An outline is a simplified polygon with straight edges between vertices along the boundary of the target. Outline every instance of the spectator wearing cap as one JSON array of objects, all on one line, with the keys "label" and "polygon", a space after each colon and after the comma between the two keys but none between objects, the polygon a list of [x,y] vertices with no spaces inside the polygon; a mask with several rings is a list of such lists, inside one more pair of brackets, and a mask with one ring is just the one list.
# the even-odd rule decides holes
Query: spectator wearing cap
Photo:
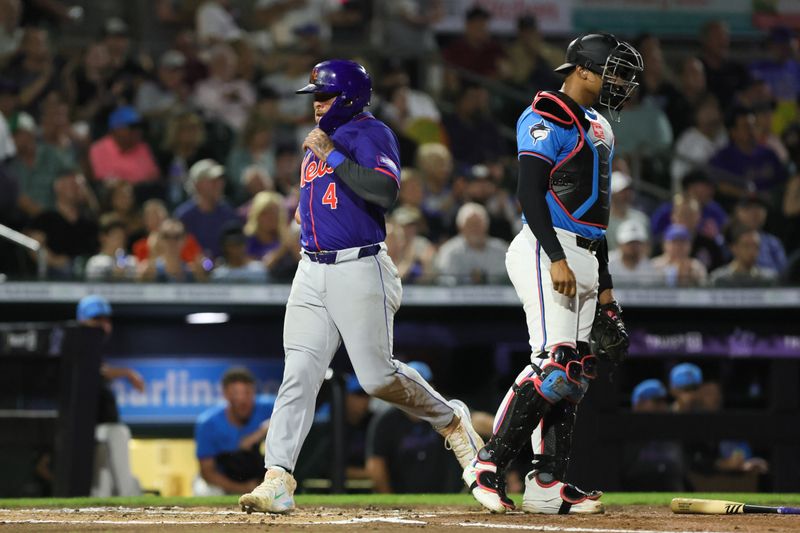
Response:
[{"label": "spectator wearing cap", "polygon": [[707,277],[707,271],[701,262],[690,256],[691,246],[691,234],[687,228],[677,224],[672,224],[665,232],[663,245],[664,253],[656,257],[652,261],[653,270],[661,277],[661,282],[670,287],[686,287],[703,285]]},{"label": "spectator wearing cap", "polygon": [[691,247],[690,256],[700,261],[708,272],[715,269],[725,263],[728,251],[724,249],[724,242],[719,234],[717,240],[708,237],[700,232],[702,220],[700,204],[696,199],[683,194],[674,195],[671,217],[671,223],[685,227],[691,235]]},{"label": "spectator wearing cap", "polygon": [[211,262],[201,255],[197,256],[194,261],[188,262],[183,259],[186,239],[186,233],[183,223],[174,219],[166,219],[161,224],[157,233],[148,238],[148,247],[150,251],[147,260],[140,264],[138,275],[138,280],[150,282],[186,282],[205,281],[208,276],[207,271],[211,269]]},{"label": "spectator wearing cap", "polygon": [[[684,479],[686,471],[686,460],[681,444],[674,441],[655,441],[643,442],[636,439],[632,439],[624,444],[623,461],[624,465],[622,483],[625,490],[640,491],[679,491],[686,490]],[[666,386],[659,379],[646,379],[636,385],[631,394],[632,412],[644,415],[670,412]]]},{"label": "spectator wearing cap", "polygon": [[458,68],[463,69],[488,78],[496,78],[500,76],[505,58],[505,53],[501,44],[490,34],[489,27],[491,12],[477,4],[465,12],[465,26],[463,35],[454,41],[443,50],[443,57],[446,63]]},{"label": "spectator wearing cap", "polygon": [[756,262],[756,266],[769,271],[783,272],[787,264],[786,252],[782,243],[775,235],[764,231],[768,213],[768,206],[759,196],[748,196],[737,204],[732,217],[731,228],[741,226],[745,229],[757,231],[758,235],[759,247]]},{"label": "spectator wearing cap", "polygon": [[618,228],[624,221],[635,220],[649,232],[649,219],[645,213],[634,207],[635,193],[632,180],[625,164],[621,169],[612,172],[611,181],[611,195],[609,219],[606,234],[609,250],[615,249],[618,245],[616,237]]},{"label": "spectator wearing cap", "polygon": [[238,282],[263,283],[267,281],[267,270],[264,264],[249,257],[246,250],[247,238],[244,233],[240,222],[234,221],[224,226],[221,237],[221,256],[211,275],[211,280],[215,282]]},{"label": "spectator wearing cap", "polygon": [[190,93],[184,77],[185,72],[186,58],[182,53],[176,50],[168,50],[160,57],[156,75],[156,79],[142,82],[136,91],[135,106],[138,112],[147,119],[165,119],[166,115],[177,112],[179,108],[187,103]]},{"label": "spectator wearing cap", "polygon": [[29,223],[27,233],[42,244],[47,251],[48,274],[53,277],[66,278],[80,273],[80,262],[97,252],[97,225],[93,218],[87,215],[87,206],[93,197],[84,177],[75,170],[70,169],[60,173],[53,183],[54,199],[54,208],[42,212]]},{"label": "spectator wearing cap", "polygon": [[710,283],[715,286],[736,287],[766,286],[775,284],[778,277],[778,271],[757,266],[761,237],[757,230],[741,226],[735,226],[728,231],[730,238],[729,247],[733,254],[733,261],[713,271],[710,276]]},{"label": "spectator wearing cap", "polygon": [[563,63],[563,51],[559,50],[545,42],[538,25],[538,21],[534,14],[521,16],[517,21],[517,37],[509,46],[507,52],[509,62],[513,67],[508,74],[509,81],[532,92],[543,90],[556,90],[560,87],[562,82],[554,73],[554,69]]},{"label": "spectator wearing cap", "polygon": [[717,383],[704,383],[703,371],[696,364],[685,362],[675,366],[670,370],[669,379],[670,394],[675,400],[672,407],[673,412],[718,411],[722,403],[721,391]]},{"label": "spectator wearing cap", "polygon": [[454,189],[462,192],[460,201],[464,203],[475,202],[485,207],[489,216],[489,234],[494,237],[509,241],[520,229],[519,215],[516,202],[506,190],[500,186],[504,176],[504,166],[494,163],[492,164],[476,164],[465,168],[463,174],[455,180]]},{"label": "spectator wearing cap", "polygon": [[20,190],[17,205],[26,216],[32,218],[44,211],[55,208],[53,184],[59,174],[66,171],[71,167],[71,163],[55,148],[48,144],[37,140],[37,128],[33,117],[26,113],[20,112],[11,117],[10,124],[17,155],[9,161],[7,169],[17,178]]},{"label": "spectator wearing cap", "polygon": [[127,234],[125,223],[115,213],[107,213],[100,217],[98,238],[100,245],[99,252],[91,257],[87,261],[85,269],[85,276],[87,281],[116,281],[120,280],[131,281],[135,279],[137,262],[136,257],[126,253]]},{"label": "spectator wearing cap", "polygon": [[256,98],[255,90],[251,84],[237,75],[238,59],[233,49],[227,44],[220,43],[209,49],[209,77],[196,85],[193,96],[193,102],[202,112],[207,119],[220,122],[236,132],[242,128],[247,119],[251,107],[255,104]]},{"label": "spectator wearing cap", "polygon": [[[705,170],[697,169],[686,174],[681,181],[681,188],[683,197],[693,199],[700,203],[701,215],[698,232],[718,243],[722,240],[721,231],[728,221],[728,216],[724,209],[714,199],[716,187]],[[659,238],[671,223],[673,208],[675,197],[669,201],[663,203],[652,213],[652,229],[653,235]]]},{"label": "spectator wearing cap", "polygon": [[391,237],[387,239],[388,252],[398,269],[401,280],[405,283],[426,283],[432,280],[434,270],[433,263],[436,253],[436,249],[428,239],[421,234],[420,228],[424,223],[421,212],[416,208],[408,206],[401,206],[393,211],[390,218],[393,231]]},{"label": "spectator wearing cap", "polygon": [[489,236],[489,215],[482,205],[470,202],[463,205],[457,213],[456,224],[460,234],[443,243],[434,261],[440,282],[456,284],[504,283],[508,280],[505,266],[505,255],[509,245],[502,240]]},{"label": "spectator wearing cap", "polygon": [[615,283],[621,286],[640,286],[653,281],[651,260],[649,259],[650,245],[649,236],[646,228],[639,220],[632,219],[623,221],[616,229],[616,239],[617,247],[609,252],[608,265],[609,271],[612,275]]},{"label": "spectator wearing cap", "polygon": [[750,108],[738,106],[730,110],[726,118],[726,126],[730,142],[709,160],[710,170],[717,183],[723,205],[734,205],[735,201],[749,194],[755,193],[768,196],[778,188],[784,186],[788,176],[787,171],[774,151],[758,142],[756,134],[756,117]]},{"label": "spectator wearing cap", "polygon": [[[119,421],[119,413],[113,389],[122,386],[123,380],[139,392],[144,394],[146,387],[142,377],[134,368],[113,366],[104,362],[100,369],[102,380],[98,395],[98,404],[95,434],[97,445],[95,451],[95,469],[91,491],[92,497],[135,496],[142,494],[137,480],[132,474],[129,465],[128,448],[131,435],[129,428]],[[80,326],[103,329],[106,339],[113,333],[112,308],[106,297],[95,294],[91,294],[81,298],[77,306],[76,318]]]},{"label": "spectator wearing cap", "polygon": [[678,136],[674,148],[674,157],[671,164],[672,187],[675,191],[682,184],[681,180],[693,170],[705,166],[714,154],[726,145],[728,139],[718,101],[713,94],[706,93],[692,110],[693,118],[692,125]]},{"label": "spectator wearing cap", "polygon": [[[370,423],[367,434],[366,468],[373,483],[373,491],[380,493],[431,493],[454,492],[460,490],[458,473],[460,469],[457,463],[441,444],[441,438],[428,424],[394,407],[392,407],[375,416]],[[433,381],[433,375],[429,366],[423,362],[414,361],[407,363],[429,382]]]},{"label": "spectator wearing cap", "polygon": [[247,235],[246,252],[248,256],[262,263],[268,270],[271,277],[284,280],[290,272],[293,273],[300,258],[299,240],[296,232],[292,229],[284,199],[279,193],[272,191],[266,191],[258,193],[254,197],[243,232]]},{"label": "spectator wearing cap", "polygon": [[223,194],[225,183],[225,168],[212,159],[205,159],[197,162],[190,168],[187,189],[192,197],[175,209],[174,216],[182,222],[188,232],[193,234],[210,258],[216,258],[220,251],[219,241],[222,228],[226,223],[238,218],[232,207],[225,201]]},{"label": "spectator wearing cap", "polygon": [[209,495],[225,493],[238,494],[253,490],[263,479],[264,472],[263,457],[259,449],[266,435],[274,406],[274,397],[258,393],[256,378],[249,369],[242,367],[231,367],[222,375],[221,386],[225,403],[209,408],[198,417],[195,427],[196,454],[200,469],[200,478],[194,482],[194,495]]},{"label": "spectator wearing cap", "polygon": [[102,181],[118,179],[129,182],[134,185],[156,180],[160,174],[149,146],[142,140],[142,123],[140,115],[133,107],[123,106],[113,111],[108,120],[109,133],[92,144],[89,151],[89,157],[95,180]]}]

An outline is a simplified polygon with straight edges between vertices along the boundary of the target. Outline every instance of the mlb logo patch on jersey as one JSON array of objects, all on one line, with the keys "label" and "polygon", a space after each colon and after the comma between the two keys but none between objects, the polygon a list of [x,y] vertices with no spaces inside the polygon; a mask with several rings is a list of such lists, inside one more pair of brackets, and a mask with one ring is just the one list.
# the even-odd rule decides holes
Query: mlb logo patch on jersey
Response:
[{"label": "mlb logo patch on jersey", "polygon": [[529,128],[529,133],[532,138],[534,143],[545,140],[549,136],[551,129],[544,124],[542,120]]},{"label": "mlb logo patch on jersey", "polygon": [[379,154],[377,157],[378,165],[386,168],[390,170],[395,176],[399,176],[400,173],[398,168],[394,161],[392,161],[389,157],[385,155]]}]

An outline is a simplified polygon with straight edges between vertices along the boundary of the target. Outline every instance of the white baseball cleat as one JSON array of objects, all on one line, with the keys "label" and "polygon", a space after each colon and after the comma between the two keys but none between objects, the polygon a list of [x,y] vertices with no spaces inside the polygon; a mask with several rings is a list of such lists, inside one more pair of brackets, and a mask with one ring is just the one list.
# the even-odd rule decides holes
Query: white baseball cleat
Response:
[{"label": "white baseball cleat", "polygon": [[488,462],[481,461],[476,457],[463,471],[462,478],[476,500],[485,508],[493,513],[504,513],[515,508],[513,501],[505,493],[505,482],[502,473],[498,474],[496,465]]},{"label": "white baseball cleat", "polygon": [[454,453],[462,469],[466,468],[470,464],[484,444],[482,439],[472,426],[470,411],[464,403],[458,400],[451,400],[447,403],[453,408],[455,414],[459,419],[459,423],[453,428],[440,431],[445,440],[445,447]]},{"label": "white baseball cleat", "polygon": [[239,502],[241,508],[249,514],[253,512],[276,513],[287,513],[295,508],[293,496],[297,484],[293,476],[281,468],[271,467],[267,471],[263,482],[251,492],[240,497]]},{"label": "white baseball cleat", "polygon": [[532,471],[526,477],[522,508],[523,512],[539,514],[600,514],[605,512],[604,504],[598,500],[604,494],[600,491],[584,492],[573,485],[564,483],[555,479],[552,475],[545,473],[539,473]]}]

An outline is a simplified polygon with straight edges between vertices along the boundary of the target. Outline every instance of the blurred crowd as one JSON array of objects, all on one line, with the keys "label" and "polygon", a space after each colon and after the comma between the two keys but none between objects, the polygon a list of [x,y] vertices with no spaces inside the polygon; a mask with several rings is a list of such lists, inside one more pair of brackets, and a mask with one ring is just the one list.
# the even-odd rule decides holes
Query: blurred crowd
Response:
[{"label": "blurred crowd", "polygon": [[[564,44],[545,41],[534,16],[521,17],[512,36],[495,36],[488,30],[492,14],[476,4],[465,12],[462,34],[438,34],[434,27],[445,15],[442,1],[298,0],[257,0],[245,11],[233,0],[153,1],[152,27],[140,28],[138,40],[127,21],[113,16],[85,32],[85,45],[73,52],[60,46],[64,25],[81,25],[80,14],[57,2],[0,0],[0,222],[26,234],[45,246],[48,279],[180,282],[290,282],[301,253],[294,215],[298,199],[302,140],[314,124],[311,101],[293,92],[306,83],[313,64],[338,54],[356,58],[372,73],[374,91],[370,111],[390,125],[400,140],[403,167],[400,199],[387,217],[387,245],[405,283],[431,284],[506,283],[504,251],[521,224],[516,198],[515,120],[537,90],[560,88],[552,69],[563,61]],[[743,286],[800,283],[800,119],[800,67],[797,35],[785,28],[774,28],[748,63],[731,54],[730,34],[724,22],[710,21],[698,36],[696,49],[677,59],[654,35],[627,36],[642,53],[646,67],[639,92],[614,126],[617,137],[611,192],[610,267],[618,285]],[[36,256],[2,242],[0,271],[13,280],[36,274]],[[150,35],[167,43],[162,51],[146,53],[144,44]]]}]

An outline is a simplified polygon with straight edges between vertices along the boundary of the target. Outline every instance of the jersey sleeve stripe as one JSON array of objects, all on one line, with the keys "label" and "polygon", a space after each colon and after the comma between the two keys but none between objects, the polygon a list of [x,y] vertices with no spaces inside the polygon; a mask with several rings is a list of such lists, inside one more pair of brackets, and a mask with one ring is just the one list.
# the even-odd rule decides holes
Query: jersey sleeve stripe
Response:
[{"label": "jersey sleeve stripe", "polygon": [[374,170],[381,172],[391,177],[397,181],[399,182],[399,178],[389,171],[380,167],[374,167]]},{"label": "jersey sleeve stripe", "polygon": [[553,165],[553,161],[549,158],[539,153],[531,151],[520,151],[518,154],[519,156],[528,155],[532,156],[537,157]]}]

